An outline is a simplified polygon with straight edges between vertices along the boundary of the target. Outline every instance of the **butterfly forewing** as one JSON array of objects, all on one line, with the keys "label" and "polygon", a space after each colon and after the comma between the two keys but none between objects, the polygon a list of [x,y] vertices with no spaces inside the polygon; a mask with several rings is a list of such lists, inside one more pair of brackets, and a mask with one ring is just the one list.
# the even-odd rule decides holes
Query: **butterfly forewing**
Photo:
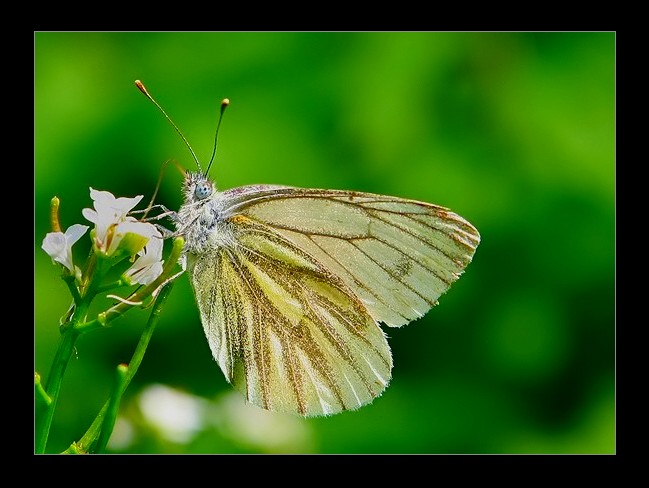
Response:
[{"label": "butterfly forewing", "polygon": [[480,239],[478,231],[463,218],[443,207],[401,198],[355,192],[290,188],[274,188],[265,190],[256,186],[257,191],[239,190],[246,198],[234,198],[227,212],[245,215],[273,229],[313,257],[347,284],[361,300],[373,318],[390,326],[400,326],[423,315],[436,304],[438,299],[462,273],[471,260]]}]

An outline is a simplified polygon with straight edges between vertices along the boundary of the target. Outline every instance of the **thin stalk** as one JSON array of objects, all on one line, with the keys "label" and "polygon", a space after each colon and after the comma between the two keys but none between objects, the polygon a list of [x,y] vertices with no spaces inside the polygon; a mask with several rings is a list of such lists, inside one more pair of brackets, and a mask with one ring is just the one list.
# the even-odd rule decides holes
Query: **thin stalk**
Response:
[{"label": "thin stalk", "polygon": [[103,421],[95,449],[95,453],[103,453],[113,430],[123,392],[125,391],[129,367],[123,363],[117,366],[116,375],[116,381],[113,395],[109,399],[106,410],[106,414]]},{"label": "thin stalk", "polygon": [[50,375],[46,384],[45,390],[51,402],[44,409],[44,416],[36,421],[36,440],[35,453],[44,453],[48,438],[51,425],[59,394],[63,377],[68,364],[74,350],[75,344],[79,334],[74,328],[69,328],[63,335],[61,339],[61,343],[56,352]]}]

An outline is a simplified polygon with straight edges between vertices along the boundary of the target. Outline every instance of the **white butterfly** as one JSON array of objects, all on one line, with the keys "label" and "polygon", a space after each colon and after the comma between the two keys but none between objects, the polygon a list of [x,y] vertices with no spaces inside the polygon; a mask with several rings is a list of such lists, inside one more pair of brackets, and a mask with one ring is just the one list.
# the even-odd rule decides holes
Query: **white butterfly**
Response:
[{"label": "white butterfly", "polygon": [[392,356],[380,322],[396,328],[424,315],[469,265],[481,237],[469,222],[444,207],[396,197],[349,191],[309,189],[269,185],[252,185],[219,192],[203,173],[187,173],[184,184],[184,203],[175,215],[176,233],[184,237],[187,271],[193,288],[210,349],[228,381],[252,403],[269,410],[309,416],[327,415],[364,406],[383,392],[391,378]]}]

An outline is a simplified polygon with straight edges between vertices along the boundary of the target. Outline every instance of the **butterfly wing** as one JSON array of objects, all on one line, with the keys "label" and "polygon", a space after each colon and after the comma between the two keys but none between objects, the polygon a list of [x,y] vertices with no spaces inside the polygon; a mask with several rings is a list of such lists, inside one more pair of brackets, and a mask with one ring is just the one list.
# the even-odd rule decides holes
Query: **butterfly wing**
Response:
[{"label": "butterfly wing", "polygon": [[224,244],[188,258],[188,268],[207,337],[214,356],[228,380],[253,403],[267,409],[310,416],[336,413],[369,403],[384,390],[391,376],[392,361],[389,347],[378,321],[397,327],[425,314],[466,268],[479,242],[479,233],[469,222],[442,207],[410,200],[364,193],[250,185],[220,193]]},{"label": "butterfly wing", "polygon": [[384,390],[390,378],[392,365],[390,350],[383,332],[348,286],[315,259],[265,224],[239,215],[229,218],[223,231],[231,234],[231,245],[216,247],[206,253],[188,256],[188,269],[207,338],[213,354],[229,382],[251,402],[266,409],[309,416],[330,414],[359,407],[370,402]]}]

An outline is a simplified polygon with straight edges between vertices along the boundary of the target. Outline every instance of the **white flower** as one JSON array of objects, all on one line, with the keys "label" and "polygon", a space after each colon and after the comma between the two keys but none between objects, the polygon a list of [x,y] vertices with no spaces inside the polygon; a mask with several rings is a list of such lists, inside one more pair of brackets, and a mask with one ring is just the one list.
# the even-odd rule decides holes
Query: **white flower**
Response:
[{"label": "white flower", "polygon": [[78,241],[85,233],[89,227],[81,224],[74,224],[67,229],[65,233],[59,232],[53,232],[46,234],[42,244],[42,248],[54,261],[59,262],[74,274],[74,268],[72,254],[72,245]]},{"label": "white flower", "polygon": [[124,274],[133,282],[138,283],[143,285],[147,285],[152,282],[162,273],[163,269],[162,255],[163,245],[162,235],[153,225],[155,232],[150,237],[148,242],[144,248],[138,252],[138,257],[134,263]]},{"label": "white flower", "polygon": [[[131,198],[121,197],[116,199],[112,193],[105,191],[100,191],[90,188],[90,195],[94,202],[94,209],[85,208],[82,212],[84,217],[95,224],[95,243],[97,248],[109,256],[113,254],[127,234],[132,234],[131,239],[127,239],[123,247],[127,249],[131,248],[133,254],[137,253],[138,257],[130,268],[125,272],[125,276],[133,282],[145,285],[154,281],[162,273],[162,256],[163,242],[161,232],[152,224],[140,221],[127,214],[143,199],[142,195]],[[132,239],[137,235],[142,239]]]},{"label": "white flower", "polygon": [[95,224],[95,242],[98,249],[108,255],[113,254],[126,234],[130,233],[149,238],[159,231],[152,224],[138,221],[127,214],[142,200],[142,194],[132,198],[121,197],[116,199],[110,192],[90,189],[90,194],[94,202],[94,209],[85,208],[81,211],[84,217]]}]

